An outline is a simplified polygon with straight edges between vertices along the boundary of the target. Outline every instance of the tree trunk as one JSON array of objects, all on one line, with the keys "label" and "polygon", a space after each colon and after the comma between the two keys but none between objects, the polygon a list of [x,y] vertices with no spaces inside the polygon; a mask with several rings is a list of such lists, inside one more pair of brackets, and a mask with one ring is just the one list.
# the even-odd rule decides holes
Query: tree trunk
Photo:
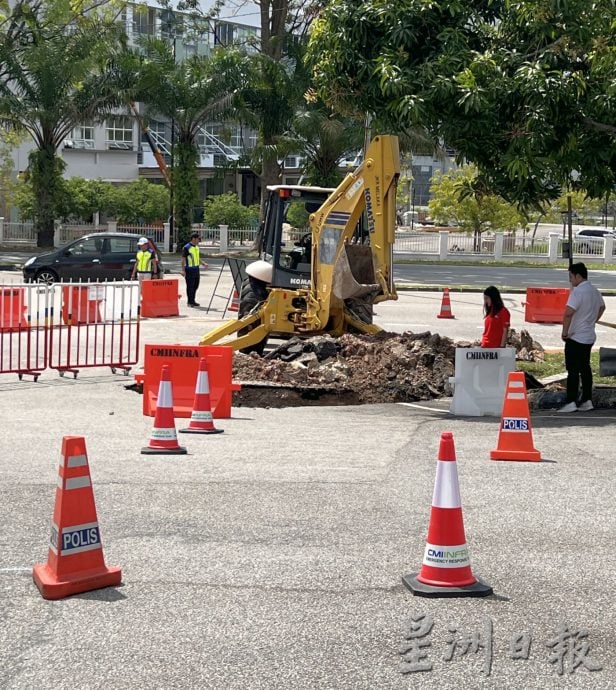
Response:
[{"label": "tree trunk", "polygon": [[48,146],[34,151],[29,154],[29,171],[34,197],[34,222],[37,235],[37,247],[46,248],[54,247],[54,231],[55,211],[63,185],[62,173],[66,164],[56,155],[54,146]]},{"label": "tree trunk", "polygon": [[192,225],[194,214],[194,207],[199,198],[199,188],[197,172],[197,151],[195,146],[192,142],[180,137],[180,141],[175,144],[175,166],[173,172],[175,212],[174,221],[178,239],[176,248],[178,252],[189,241],[192,230]]}]

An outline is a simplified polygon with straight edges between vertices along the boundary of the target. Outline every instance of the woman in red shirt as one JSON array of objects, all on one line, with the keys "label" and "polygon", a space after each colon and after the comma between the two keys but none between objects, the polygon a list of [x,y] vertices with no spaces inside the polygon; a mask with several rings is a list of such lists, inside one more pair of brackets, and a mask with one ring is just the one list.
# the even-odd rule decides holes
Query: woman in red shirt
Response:
[{"label": "woman in red shirt", "polygon": [[505,347],[510,323],[510,313],[504,305],[499,290],[493,286],[489,286],[484,292],[484,311],[485,315],[484,324],[484,330],[481,342],[481,348],[498,348]]}]

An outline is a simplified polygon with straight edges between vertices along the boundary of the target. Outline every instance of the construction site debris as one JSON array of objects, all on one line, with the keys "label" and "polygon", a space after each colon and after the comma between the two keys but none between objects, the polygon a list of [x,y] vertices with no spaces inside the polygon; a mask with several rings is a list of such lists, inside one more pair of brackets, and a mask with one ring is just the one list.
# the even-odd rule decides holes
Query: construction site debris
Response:
[{"label": "construction site debris", "polygon": [[[233,380],[243,384],[246,391],[234,394],[234,405],[268,406],[273,407],[307,404],[334,404],[337,397],[341,404],[405,402],[435,399],[449,396],[452,392],[449,378],[454,376],[455,347],[477,347],[479,342],[458,341],[429,332],[418,333],[406,332],[401,334],[382,332],[375,335],[344,335],[339,338],[317,336],[304,340],[294,337],[264,355],[234,353]],[[544,360],[544,349],[524,330],[519,334],[512,330],[507,345],[515,348],[517,359],[528,361]]]}]

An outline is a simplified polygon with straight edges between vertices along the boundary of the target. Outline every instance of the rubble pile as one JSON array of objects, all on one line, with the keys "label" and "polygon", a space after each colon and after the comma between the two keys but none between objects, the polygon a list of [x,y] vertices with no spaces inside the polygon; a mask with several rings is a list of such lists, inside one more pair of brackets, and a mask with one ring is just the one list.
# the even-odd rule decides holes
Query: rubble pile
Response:
[{"label": "rubble pile", "polygon": [[[260,384],[259,405],[279,406],[281,389],[293,389],[306,391],[315,390],[344,393],[344,404],[357,403],[406,402],[433,399],[451,395],[450,377],[454,375],[455,348],[477,346],[477,342],[457,341],[430,332],[418,333],[407,332],[400,334],[383,331],[375,335],[344,335],[339,338],[317,336],[307,339],[292,338],[265,355],[234,353],[233,379],[243,384]],[[526,361],[543,360],[543,349],[524,329],[519,335],[512,331],[507,345],[516,348],[517,358]],[[242,404],[242,394],[234,399],[234,404]]]}]

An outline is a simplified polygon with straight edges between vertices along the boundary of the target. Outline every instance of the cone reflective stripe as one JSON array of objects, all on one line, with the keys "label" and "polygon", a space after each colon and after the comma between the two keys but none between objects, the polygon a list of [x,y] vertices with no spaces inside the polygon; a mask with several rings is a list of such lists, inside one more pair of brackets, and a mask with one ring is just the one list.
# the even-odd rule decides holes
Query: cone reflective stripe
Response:
[{"label": "cone reflective stripe", "polygon": [[451,432],[443,432],[441,436],[428,533],[421,570],[418,574],[403,576],[403,582],[415,595],[437,597],[487,596],[492,593],[492,588],[474,576],[471,569],[469,552],[465,537],[453,436]]},{"label": "cone reflective stripe", "polygon": [[63,437],[62,456],[60,463],[47,564],[36,564],[33,569],[33,579],[45,599],[58,599],[75,594],[105,587],[119,585],[121,581],[121,569],[116,567],[106,567],[92,488],[84,437]]},{"label": "cone reflective stripe", "polygon": [[199,367],[196,384],[194,404],[188,428],[180,429],[180,433],[213,434],[223,433],[223,430],[215,428],[211,408],[208,371],[206,358],[202,357],[199,361]]},{"label": "cone reflective stripe", "polygon": [[524,372],[509,372],[503,407],[503,411],[499,433],[497,448],[489,453],[492,460],[533,461],[541,461],[541,454],[534,446],[532,430]]},{"label": "cone reflective stripe", "polygon": [[437,318],[441,318],[454,319],[455,317],[452,312],[451,306],[449,288],[444,288],[440,313],[437,316]]},{"label": "cone reflective stripe", "polygon": [[141,449],[141,454],[186,454],[186,448],[179,446],[175,426],[171,378],[171,366],[163,365],[161,371],[161,377],[158,394],[157,404],[153,428],[148,446]]},{"label": "cone reflective stripe", "polygon": [[235,312],[239,311],[240,301],[240,297],[238,292],[237,289],[234,289],[232,295],[231,303],[227,311],[231,311]]}]

